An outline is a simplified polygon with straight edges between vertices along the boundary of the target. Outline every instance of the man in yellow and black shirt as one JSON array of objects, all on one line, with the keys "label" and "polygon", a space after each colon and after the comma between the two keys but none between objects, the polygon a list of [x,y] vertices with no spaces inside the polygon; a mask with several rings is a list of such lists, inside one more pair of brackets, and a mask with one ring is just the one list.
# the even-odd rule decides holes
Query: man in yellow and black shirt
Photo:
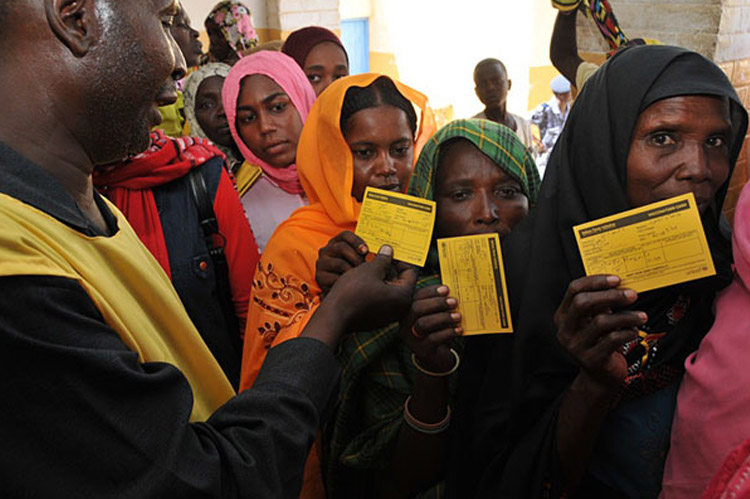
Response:
[{"label": "man in yellow and black shirt", "polygon": [[163,270],[143,246],[121,213],[93,190],[91,175],[96,166],[113,163],[146,149],[149,129],[160,121],[155,103],[174,95],[174,81],[184,76],[185,64],[168,29],[177,10],[176,0],[16,0],[0,2],[0,82],[5,98],[0,125],[0,397],[4,405],[0,415],[0,485],[4,497],[291,497],[299,493],[305,460],[338,378],[339,367],[332,353],[344,331],[382,316],[390,320],[409,306],[415,273],[405,269],[394,282],[383,280],[391,264],[390,252],[342,277],[306,328],[304,336],[272,350],[254,388],[237,395],[196,331]]}]

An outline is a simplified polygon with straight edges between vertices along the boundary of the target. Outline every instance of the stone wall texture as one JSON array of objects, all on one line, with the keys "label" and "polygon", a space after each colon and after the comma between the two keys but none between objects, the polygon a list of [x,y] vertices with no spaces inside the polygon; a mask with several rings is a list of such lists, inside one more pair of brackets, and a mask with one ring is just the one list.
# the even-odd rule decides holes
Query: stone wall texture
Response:
[{"label": "stone wall texture", "polygon": [[282,39],[286,37],[290,32],[302,27],[312,25],[323,26],[338,32],[340,27],[339,0],[266,0],[268,23],[274,28],[280,30]]}]

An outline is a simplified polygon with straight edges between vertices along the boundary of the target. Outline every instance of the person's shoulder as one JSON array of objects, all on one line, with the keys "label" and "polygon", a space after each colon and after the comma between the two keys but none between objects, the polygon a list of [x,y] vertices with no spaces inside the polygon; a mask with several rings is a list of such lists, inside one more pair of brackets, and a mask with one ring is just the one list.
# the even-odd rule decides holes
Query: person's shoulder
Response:
[{"label": "person's shoulder", "polygon": [[507,113],[511,116],[512,116],[519,128],[523,128],[525,129],[530,127],[530,123],[528,120],[521,116],[517,114],[508,112],[510,113]]},{"label": "person's shoulder", "polygon": [[580,92],[588,79],[598,70],[600,66],[596,64],[587,61],[583,61],[578,67],[576,71],[576,87],[579,93]]}]

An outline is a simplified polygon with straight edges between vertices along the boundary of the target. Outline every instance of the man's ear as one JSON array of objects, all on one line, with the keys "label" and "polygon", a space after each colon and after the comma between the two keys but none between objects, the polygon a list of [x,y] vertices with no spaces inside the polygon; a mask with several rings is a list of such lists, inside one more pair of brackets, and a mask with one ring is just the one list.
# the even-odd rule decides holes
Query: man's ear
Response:
[{"label": "man's ear", "polygon": [[510,79],[506,80],[508,81],[508,90],[509,92],[512,86],[512,80]]},{"label": "man's ear", "polygon": [[92,22],[94,13],[94,0],[45,0],[45,10],[48,23],[59,40],[65,44],[76,57],[82,57],[87,53],[93,44]]}]

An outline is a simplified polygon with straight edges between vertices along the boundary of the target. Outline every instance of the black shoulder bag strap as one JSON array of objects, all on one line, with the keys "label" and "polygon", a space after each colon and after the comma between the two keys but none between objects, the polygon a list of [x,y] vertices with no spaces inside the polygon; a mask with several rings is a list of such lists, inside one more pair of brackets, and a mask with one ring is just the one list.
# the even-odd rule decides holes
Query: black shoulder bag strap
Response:
[{"label": "black shoulder bag strap", "polygon": [[228,327],[232,343],[240,353],[242,349],[240,338],[239,324],[233,302],[233,296],[231,290],[228,265],[224,249],[226,238],[219,230],[218,224],[213,207],[213,203],[208,191],[205,180],[199,168],[193,168],[188,175],[191,190],[198,212],[200,226],[203,232],[213,265],[217,288],[221,309]]}]

